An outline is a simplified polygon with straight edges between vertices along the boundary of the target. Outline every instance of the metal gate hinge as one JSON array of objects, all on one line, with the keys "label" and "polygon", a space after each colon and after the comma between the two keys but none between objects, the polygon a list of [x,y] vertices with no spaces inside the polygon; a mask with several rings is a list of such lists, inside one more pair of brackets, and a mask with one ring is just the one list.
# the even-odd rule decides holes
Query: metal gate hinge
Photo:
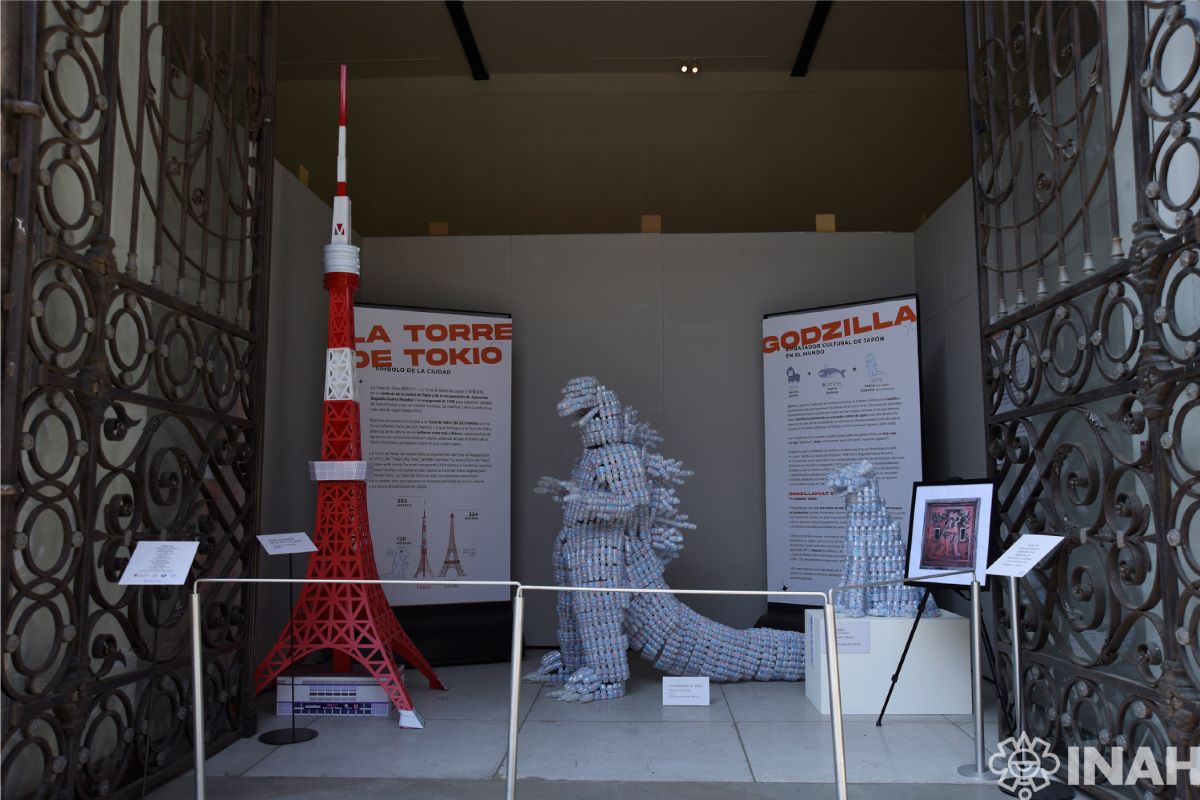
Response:
[{"label": "metal gate hinge", "polygon": [[31,115],[41,120],[45,115],[45,111],[42,105],[33,101],[12,99],[11,98],[3,100],[3,110],[8,113],[16,115]]}]

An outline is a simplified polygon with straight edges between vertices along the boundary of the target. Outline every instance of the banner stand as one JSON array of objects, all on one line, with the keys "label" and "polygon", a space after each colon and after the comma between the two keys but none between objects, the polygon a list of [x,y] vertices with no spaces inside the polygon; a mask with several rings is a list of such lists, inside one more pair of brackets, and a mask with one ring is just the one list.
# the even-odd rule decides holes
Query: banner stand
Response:
[{"label": "banner stand", "polygon": [[[831,589],[843,579],[847,525],[857,524],[841,493],[827,485],[827,475],[851,464],[871,463],[878,477],[881,496],[901,531],[907,529],[907,501],[913,482],[922,478],[920,344],[917,296],[910,295],[766,315],[762,325],[767,586],[784,594],[773,606],[799,603],[787,595]],[[790,628],[788,617],[771,606],[761,623]]]},{"label": "banner stand", "polygon": [[403,627],[431,664],[435,666],[492,663],[509,660],[510,654],[509,632],[512,625],[512,604],[506,601],[442,604],[419,606],[395,606],[393,611]]},{"label": "banner stand", "polygon": [[366,489],[373,525],[374,550],[380,577],[394,581],[383,587],[394,615],[431,664],[442,665],[508,661],[512,608],[508,594],[487,582],[507,581],[511,577],[512,371],[513,320],[509,314],[406,307],[358,303],[355,310],[357,380],[362,399],[363,456],[376,470]]}]

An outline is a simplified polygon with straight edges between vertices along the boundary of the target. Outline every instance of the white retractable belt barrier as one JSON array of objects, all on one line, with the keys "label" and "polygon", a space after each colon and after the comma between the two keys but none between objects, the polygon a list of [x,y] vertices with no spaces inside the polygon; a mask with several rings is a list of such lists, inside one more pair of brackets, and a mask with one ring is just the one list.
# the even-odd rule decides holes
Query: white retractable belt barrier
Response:
[{"label": "white retractable belt barrier", "polygon": [[[505,586],[516,589],[513,601],[513,627],[511,661],[511,684],[506,781],[506,800],[515,800],[516,790],[518,730],[525,592],[580,592],[717,596],[742,596],[808,598],[819,600],[824,609],[827,665],[828,669],[834,758],[834,770],[837,800],[848,800],[848,793],[834,601],[837,592],[902,583],[903,578],[836,588],[826,592],[624,588],[610,587],[570,587],[527,585],[514,581],[387,580],[244,578],[201,578],[194,581],[191,598],[193,681],[193,714],[195,761],[195,799],[205,800],[205,747],[203,701],[203,658],[201,636],[202,625],[200,594],[201,584],[320,584]],[[961,570],[924,576],[926,578],[939,578],[973,571]]]}]

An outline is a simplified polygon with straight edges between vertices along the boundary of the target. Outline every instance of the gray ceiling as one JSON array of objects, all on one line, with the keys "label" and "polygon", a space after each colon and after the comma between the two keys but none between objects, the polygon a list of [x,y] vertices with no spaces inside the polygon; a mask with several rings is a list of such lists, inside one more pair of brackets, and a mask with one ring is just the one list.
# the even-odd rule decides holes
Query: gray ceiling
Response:
[{"label": "gray ceiling", "polygon": [[[815,4],[811,2],[466,2],[464,8],[491,80],[475,82],[446,7],[442,2],[284,2],[279,8],[277,157],[292,172],[306,166],[313,189],[324,196],[332,190],[337,63],[350,64],[350,168],[356,227],[366,235],[420,234],[431,221],[449,221],[451,234],[636,231],[641,213],[661,213],[665,231],[805,230],[813,227],[812,213],[835,212],[841,230],[910,230],[967,178],[969,156],[961,5],[951,2],[838,2],[832,6],[806,78],[788,78]],[[679,75],[682,61],[701,63],[698,79]]]}]

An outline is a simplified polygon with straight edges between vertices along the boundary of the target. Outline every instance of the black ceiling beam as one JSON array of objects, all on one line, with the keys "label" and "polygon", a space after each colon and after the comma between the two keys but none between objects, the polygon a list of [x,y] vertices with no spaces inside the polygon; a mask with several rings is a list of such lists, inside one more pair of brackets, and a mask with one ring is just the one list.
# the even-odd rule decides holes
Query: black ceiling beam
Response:
[{"label": "black ceiling beam", "polygon": [[474,79],[478,81],[486,81],[490,77],[484,64],[472,30],[466,15],[462,0],[446,0],[445,4],[449,13]]},{"label": "black ceiling beam", "polygon": [[791,77],[805,77],[807,73],[820,36],[832,5],[832,0],[818,0],[815,4],[794,65],[791,72]]}]

